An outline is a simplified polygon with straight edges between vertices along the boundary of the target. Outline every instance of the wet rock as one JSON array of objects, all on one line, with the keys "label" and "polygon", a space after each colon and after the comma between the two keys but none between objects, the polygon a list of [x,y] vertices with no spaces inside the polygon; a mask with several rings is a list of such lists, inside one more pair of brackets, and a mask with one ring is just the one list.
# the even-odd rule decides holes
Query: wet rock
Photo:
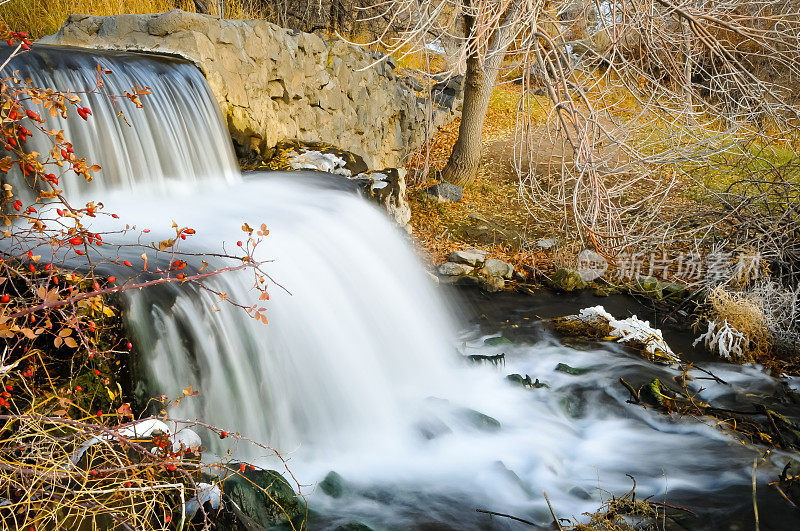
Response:
[{"label": "wet rock", "polygon": [[584,289],[588,285],[582,279],[578,272],[570,269],[562,268],[556,271],[550,278],[548,283],[554,288],[561,291],[569,292]]},{"label": "wet rock", "polygon": [[448,262],[439,266],[438,270],[441,275],[448,276],[457,276],[466,275],[472,272],[474,268],[465,264],[461,264],[453,262]]},{"label": "wet rock", "polygon": [[502,277],[492,276],[490,277],[484,277],[480,279],[480,285],[481,289],[487,292],[491,293],[495,293],[500,291],[504,289],[505,285],[505,281]]},{"label": "wet rock", "polygon": [[551,388],[547,383],[541,382],[537,378],[534,382],[528,374],[524,376],[515,373],[507,376],[506,379],[511,382],[522,386],[534,389],[545,388]]},{"label": "wet rock", "polygon": [[420,434],[427,440],[431,440],[446,434],[452,433],[452,429],[448,425],[438,418],[434,417],[429,417],[417,423],[416,426]]},{"label": "wet rock", "polygon": [[344,479],[341,475],[334,471],[330,471],[318,485],[321,491],[332,498],[339,498],[343,495],[344,489]]},{"label": "wet rock", "polygon": [[559,363],[554,370],[561,372],[572,375],[582,375],[590,372],[593,370],[590,368],[575,368],[563,363]]},{"label": "wet rock", "polygon": [[237,464],[232,464],[230,469],[224,471],[223,492],[239,509],[242,513],[263,527],[268,527],[278,524],[286,519],[287,514],[290,520],[300,516],[305,512],[305,507],[300,501],[292,488],[283,476],[277,472],[270,470],[252,470],[247,466],[244,472],[240,472]]},{"label": "wet rock", "polygon": [[483,266],[479,271],[480,274],[491,277],[500,277],[506,279],[511,279],[514,272],[514,267],[510,264],[498,259],[489,258],[485,260]]},{"label": "wet rock", "polygon": [[497,472],[509,482],[516,485],[524,492],[530,496],[534,495],[534,493],[530,487],[519,477],[520,476],[501,461],[496,461],[493,466]]},{"label": "wet rock", "polygon": [[573,486],[566,492],[570,495],[576,498],[583,500],[591,500],[591,494],[585,489],[579,486]]},{"label": "wet rock", "polygon": [[335,527],[335,531],[372,531],[372,528],[362,523],[356,521],[352,521],[346,524]]},{"label": "wet rock", "polygon": [[585,405],[581,398],[576,397],[564,396],[559,400],[559,406],[565,414],[573,418],[578,418],[582,416],[585,408]]},{"label": "wet rock", "polygon": [[508,344],[512,344],[511,340],[505,337],[499,336],[501,337],[489,337],[484,340],[484,344],[488,346],[499,346]]},{"label": "wet rock", "polygon": [[352,179],[361,187],[362,195],[382,207],[398,224],[410,233],[411,229],[409,223],[411,216],[411,210],[406,198],[406,170],[402,168],[388,168],[380,170],[362,172]]},{"label": "wet rock", "polygon": [[519,374],[515,373],[507,376],[506,379],[511,382],[517,384],[527,387],[531,387],[533,383],[529,375],[525,375],[525,377]]},{"label": "wet rock", "polygon": [[472,355],[466,356],[467,360],[473,363],[488,363],[496,366],[505,365],[505,352],[497,355]]},{"label": "wet rock", "polygon": [[471,266],[476,266],[484,263],[486,259],[486,252],[473,249],[470,250],[454,251],[449,255],[449,261],[452,262],[467,264]]},{"label": "wet rock", "polygon": [[492,417],[469,408],[459,408],[456,412],[457,416],[479,430],[484,431],[498,431],[501,427],[500,422]]},{"label": "wet rock", "polygon": [[443,182],[429,187],[424,190],[425,196],[439,202],[456,202],[461,200],[463,196],[463,187],[445,182]]}]

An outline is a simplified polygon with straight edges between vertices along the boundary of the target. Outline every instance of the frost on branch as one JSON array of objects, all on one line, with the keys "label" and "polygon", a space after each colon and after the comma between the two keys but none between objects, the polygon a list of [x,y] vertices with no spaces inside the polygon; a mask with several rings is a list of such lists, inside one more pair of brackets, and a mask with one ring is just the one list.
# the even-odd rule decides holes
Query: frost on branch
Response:
[{"label": "frost on branch", "polygon": [[726,359],[740,359],[744,357],[744,346],[748,342],[743,333],[739,332],[728,323],[726,318],[720,327],[716,322],[711,319],[708,323],[708,328],[706,332],[702,334],[694,341],[693,346],[703,341],[704,345],[709,351],[716,352],[722,357]]}]

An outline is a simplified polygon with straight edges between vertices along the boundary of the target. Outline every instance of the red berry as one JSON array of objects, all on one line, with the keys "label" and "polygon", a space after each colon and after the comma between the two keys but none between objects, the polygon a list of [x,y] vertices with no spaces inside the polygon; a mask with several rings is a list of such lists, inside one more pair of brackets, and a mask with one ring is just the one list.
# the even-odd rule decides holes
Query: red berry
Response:
[{"label": "red berry", "polygon": [[243,242],[241,241],[237,241],[237,246],[241,246],[239,247],[243,246]]},{"label": "red berry", "polygon": [[78,385],[79,386],[75,386],[77,387],[75,388],[77,392],[81,392],[82,391],[82,387]]},{"label": "red berry", "polygon": [[125,266],[132,267],[132,265],[130,261],[126,260],[123,263]]},{"label": "red berry", "polygon": [[240,463],[240,470],[243,474],[245,472],[246,466],[243,462],[241,465]]},{"label": "red berry", "polygon": [[83,243],[83,239],[80,237],[77,236],[70,239],[69,238],[69,243],[74,246],[80,245]]},{"label": "red berry", "polygon": [[171,471],[175,471],[177,468],[175,464],[169,464],[168,466],[167,464],[167,469]]},{"label": "red berry", "polygon": [[8,303],[10,300],[10,296],[6,294],[5,294],[0,297],[0,302],[4,303]]},{"label": "red berry", "polygon": [[110,283],[114,283],[116,281],[116,277],[112,276],[109,276],[108,278],[108,282]]},{"label": "red berry", "polygon": [[129,350],[131,350],[133,345],[132,344],[131,342],[127,342],[126,344],[126,348]]},{"label": "red berry", "polygon": [[221,431],[219,435],[220,439],[224,439],[228,437],[228,432],[223,430],[224,431]]}]

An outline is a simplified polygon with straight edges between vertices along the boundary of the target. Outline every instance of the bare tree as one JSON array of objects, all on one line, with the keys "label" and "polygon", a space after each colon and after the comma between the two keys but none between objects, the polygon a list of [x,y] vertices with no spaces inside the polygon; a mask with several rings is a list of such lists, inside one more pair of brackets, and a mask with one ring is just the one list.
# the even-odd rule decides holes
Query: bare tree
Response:
[{"label": "bare tree", "polygon": [[[519,104],[516,158],[522,197],[532,209],[562,213],[564,230],[611,257],[635,243],[659,244],[665,241],[707,235],[715,229],[712,223],[687,230],[678,218],[659,216],[660,209],[676,190],[693,185],[711,172],[747,167],[754,159],[752,146],[777,145],[795,155],[798,123],[797,83],[800,78],[800,20],[795,0],[716,1],[684,0],[560,0],[386,0],[373,8],[372,21],[389,20],[395,23],[376,40],[394,52],[425,48],[436,35],[460,43],[460,60],[453,63],[453,72],[466,64],[465,100],[459,137],[442,175],[447,181],[465,185],[474,179],[480,154],[480,134],[493,85],[511,75],[520,77],[525,90]],[[553,174],[530,163],[545,144],[559,147],[560,166]],[[532,96],[534,91],[542,91],[550,97],[547,106]],[[545,115],[545,127],[536,121]]]}]

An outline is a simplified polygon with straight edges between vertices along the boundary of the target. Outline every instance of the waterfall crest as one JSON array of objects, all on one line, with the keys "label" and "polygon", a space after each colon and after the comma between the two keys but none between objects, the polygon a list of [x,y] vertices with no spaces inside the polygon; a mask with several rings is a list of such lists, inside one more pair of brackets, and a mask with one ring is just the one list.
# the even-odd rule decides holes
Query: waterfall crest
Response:
[{"label": "waterfall crest", "polygon": [[[179,192],[194,188],[202,181],[233,183],[240,178],[228,131],[222,121],[218,105],[202,74],[193,64],[177,58],[122,52],[107,52],[67,47],[35,45],[32,49],[13,58],[2,73],[5,77],[16,71],[22,80],[30,79],[33,86],[77,93],[93,115],[84,122],[72,108],[66,117],[47,117],[47,129],[62,129],[78,155],[103,167],[91,184],[70,173],[60,179],[60,186],[69,197],[88,195],[93,197],[106,190],[134,191],[140,187],[155,187],[163,191]],[[46,155],[52,148],[49,138],[35,131],[25,148]],[[123,95],[136,87],[149,87],[151,94],[141,97],[143,107],[139,109]],[[98,66],[111,72],[102,76],[103,86],[95,92],[81,94],[96,89]]]}]

